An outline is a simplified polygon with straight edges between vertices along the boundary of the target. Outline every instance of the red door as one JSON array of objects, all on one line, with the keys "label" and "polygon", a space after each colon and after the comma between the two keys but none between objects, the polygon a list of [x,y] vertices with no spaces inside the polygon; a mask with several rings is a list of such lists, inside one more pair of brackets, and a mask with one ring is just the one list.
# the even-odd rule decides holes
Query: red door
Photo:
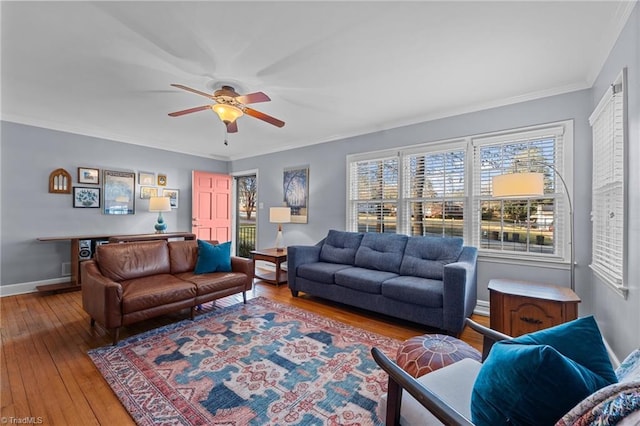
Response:
[{"label": "red door", "polygon": [[231,176],[198,171],[193,171],[192,176],[192,232],[196,235],[198,239],[209,240],[216,240],[220,242],[231,241]]}]

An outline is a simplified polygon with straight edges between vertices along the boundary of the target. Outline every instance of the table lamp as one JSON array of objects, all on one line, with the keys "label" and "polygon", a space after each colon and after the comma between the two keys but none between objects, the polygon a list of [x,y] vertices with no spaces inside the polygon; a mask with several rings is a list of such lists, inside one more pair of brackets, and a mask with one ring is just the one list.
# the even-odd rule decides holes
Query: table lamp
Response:
[{"label": "table lamp", "polygon": [[284,244],[282,228],[282,223],[289,223],[291,220],[291,209],[288,207],[270,207],[270,223],[278,223],[278,230],[275,243],[276,250],[279,252],[284,252]]},{"label": "table lamp", "polygon": [[166,233],[167,225],[164,221],[162,212],[167,212],[171,211],[170,197],[150,197],[149,202],[149,212],[159,212],[158,216],[157,221],[155,225],[155,233]]}]

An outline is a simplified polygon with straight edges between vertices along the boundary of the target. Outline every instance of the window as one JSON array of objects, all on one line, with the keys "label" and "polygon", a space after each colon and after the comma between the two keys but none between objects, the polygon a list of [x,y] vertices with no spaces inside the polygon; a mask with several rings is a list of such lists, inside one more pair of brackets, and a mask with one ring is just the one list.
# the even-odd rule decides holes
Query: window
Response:
[{"label": "window", "polygon": [[624,286],[625,208],[625,101],[626,75],[624,69],[622,73],[601,100],[589,119],[592,129],[593,139],[592,218],[593,235],[591,268],[604,282],[610,285],[625,297],[628,288]]},{"label": "window", "polygon": [[[562,164],[563,143],[565,126],[557,126],[495,136],[473,139],[474,151],[474,183],[473,192],[476,208],[479,214],[474,225],[475,244],[480,248],[493,251],[510,252],[521,252],[564,257],[571,249],[563,244],[569,240],[562,234],[565,212],[569,214],[563,189],[555,170],[564,175]],[[492,178],[496,175],[526,171],[544,173],[544,197],[527,197],[519,199],[507,198],[493,198],[492,193]]]},{"label": "window", "polygon": [[[567,195],[556,173],[560,173],[570,185],[571,160],[565,153],[572,145],[572,121],[494,134],[475,135],[464,139],[408,147],[395,151],[352,155],[348,157],[347,230],[363,232],[395,232],[410,235],[461,236],[487,254],[536,257],[556,261],[569,257],[570,247]],[[545,196],[519,199],[493,199],[491,192],[491,180],[494,176],[519,170],[540,172],[545,174]]]}]

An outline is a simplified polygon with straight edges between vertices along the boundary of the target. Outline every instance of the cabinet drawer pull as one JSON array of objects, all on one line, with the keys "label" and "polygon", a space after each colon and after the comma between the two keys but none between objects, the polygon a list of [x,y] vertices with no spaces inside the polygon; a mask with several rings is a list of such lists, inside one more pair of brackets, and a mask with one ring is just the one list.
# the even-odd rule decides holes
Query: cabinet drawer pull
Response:
[{"label": "cabinet drawer pull", "polygon": [[542,324],[542,321],[538,319],[527,317],[520,317],[520,320],[530,324],[534,324],[538,325]]}]

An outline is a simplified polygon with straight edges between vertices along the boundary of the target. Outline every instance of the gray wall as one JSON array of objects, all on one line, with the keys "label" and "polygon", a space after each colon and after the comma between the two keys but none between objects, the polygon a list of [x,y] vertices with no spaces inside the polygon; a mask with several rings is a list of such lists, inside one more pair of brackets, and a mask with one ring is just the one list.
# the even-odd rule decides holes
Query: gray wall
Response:
[{"label": "gray wall", "polygon": [[[265,209],[258,214],[258,247],[273,243],[276,227],[268,222],[268,207],[280,205],[282,198],[282,174],[285,167],[308,164],[310,168],[309,224],[285,224],[285,239],[287,244],[302,244],[315,243],[326,235],[328,228],[344,229],[346,205],[346,156],[350,154],[380,150],[539,124],[574,119],[575,156],[574,165],[590,164],[590,129],[587,118],[590,113],[591,93],[588,89],[563,95],[431,121],[395,129],[283,152],[234,161],[231,166],[232,171],[259,169],[259,202],[263,202]],[[590,167],[574,167],[574,203],[576,212],[577,282],[584,283],[591,278],[587,267],[590,257]],[[569,286],[570,276],[568,269],[552,269],[533,266],[513,265],[481,258],[479,270],[479,300],[488,300],[487,283],[492,278],[514,278],[546,281]],[[587,301],[580,308],[586,309]]]},{"label": "gray wall", "polygon": [[593,275],[588,278],[594,307],[593,311],[605,336],[617,353],[623,355],[640,346],[640,271],[638,261],[640,257],[640,186],[640,29],[640,5],[636,5],[615,46],[597,78],[592,90],[591,109],[595,107],[609,86],[617,77],[623,67],[627,67],[628,86],[627,90],[628,100],[628,200],[627,217],[628,223],[627,272],[626,281],[630,288],[628,296],[625,301]]},{"label": "gray wall", "polygon": [[136,176],[136,215],[103,215],[100,209],[72,208],[72,194],[48,194],[48,175],[57,168],[65,168],[72,176],[74,185],[85,186],[77,183],[77,166],[114,170],[133,170],[160,173],[167,174],[167,188],[180,189],[179,209],[164,214],[169,231],[191,231],[191,171],[198,170],[227,173],[227,163],[219,161],[74,134],[6,122],[1,122],[1,205],[1,259],[0,280],[1,286],[60,278],[62,262],[69,262],[70,242],[37,242],[37,237],[113,233],[152,233],[157,214],[148,212],[148,200],[140,200]]}]

